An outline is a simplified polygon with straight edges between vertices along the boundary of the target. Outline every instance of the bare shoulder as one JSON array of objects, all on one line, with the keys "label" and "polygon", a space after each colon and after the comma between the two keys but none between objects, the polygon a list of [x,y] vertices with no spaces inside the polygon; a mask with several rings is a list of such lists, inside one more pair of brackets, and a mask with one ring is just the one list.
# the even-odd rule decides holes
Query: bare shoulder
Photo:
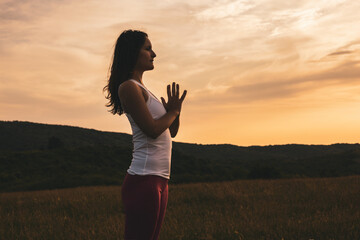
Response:
[{"label": "bare shoulder", "polygon": [[119,86],[118,90],[118,94],[120,98],[121,99],[125,97],[132,96],[142,95],[141,94],[141,89],[137,84],[129,80],[124,82]]},{"label": "bare shoulder", "polygon": [[126,93],[128,91],[136,91],[140,89],[140,87],[135,83],[131,81],[128,80],[126,81],[121,84],[120,85],[118,91],[119,89],[119,93]]}]

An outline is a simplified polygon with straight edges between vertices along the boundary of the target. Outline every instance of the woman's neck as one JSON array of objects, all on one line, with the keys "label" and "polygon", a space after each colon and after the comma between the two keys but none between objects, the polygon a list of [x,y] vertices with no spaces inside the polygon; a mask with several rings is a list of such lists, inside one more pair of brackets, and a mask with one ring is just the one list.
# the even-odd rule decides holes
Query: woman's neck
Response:
[{"label": "woman's neck", "polygon": [[142,79],[143,72],[134,71],[132,75],[131,74],[131,78],[141,83],[142,84],[143,84]]}]

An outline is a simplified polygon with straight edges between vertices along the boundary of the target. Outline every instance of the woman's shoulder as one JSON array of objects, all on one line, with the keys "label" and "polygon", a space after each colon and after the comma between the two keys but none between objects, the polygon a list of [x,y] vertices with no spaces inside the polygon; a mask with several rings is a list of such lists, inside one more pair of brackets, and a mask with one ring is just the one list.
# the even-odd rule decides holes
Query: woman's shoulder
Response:
[{"label": "woman's shoulder", "polygon": [[134,91],[134,90],[138,91],[140,87],[133,81],[129,79],[130,80],[127,80],[120,84],[118,90],[120,91],[118,92],[130,91]]},{"label": "woman's shoulder", "polygon": [[118,89],[118,93],[121,99],[121,96],[128,96],[130,95],[134,97],[138,95],[143,95],[145,99],[146,100],[147,100],[147,96],[145,96],[144,91],[135,81],[131,80],[126,80],[126,81],[120,84]]}]

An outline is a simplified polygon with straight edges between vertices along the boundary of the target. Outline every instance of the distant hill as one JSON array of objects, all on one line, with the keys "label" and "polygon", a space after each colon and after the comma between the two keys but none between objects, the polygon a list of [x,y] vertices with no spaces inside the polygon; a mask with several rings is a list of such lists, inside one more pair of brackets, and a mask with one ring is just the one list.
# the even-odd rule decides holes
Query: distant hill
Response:
[{"label": "distant hill", "polygon": [[87,146],[107,145],[108,146],[126,146],[131,147],[131,135],[122,133],[104,132],[96,130],[70,126],[58,125],[42,124],[29,122],[11,121],[0,121],[0,151],[17,151],[40,150],[48,149],[54,140],[61,144],[66,148],[75,148]]},{"label": "distant hill", "polygon": [[[15,121],[0,121],[0,191],[13,191],[47,189],[94,185],[109,185],[120,184],[131,161],[132,149],[131,135],[122,133],[106,132],[76,127]],[[205,145],[173,142],[172,172],[171,183],[217,181],[241,179],[311,177],[332,177],[354,175],[360,175],[360,144],[308,145],[285,145],[241,147],[227,144],[221,145]]]}]

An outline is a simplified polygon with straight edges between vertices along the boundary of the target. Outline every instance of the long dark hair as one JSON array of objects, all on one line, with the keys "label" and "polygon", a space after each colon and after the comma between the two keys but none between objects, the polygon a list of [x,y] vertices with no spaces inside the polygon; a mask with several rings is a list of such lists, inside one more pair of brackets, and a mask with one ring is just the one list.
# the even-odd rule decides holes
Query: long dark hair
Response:
[{"label": "long dark hair", "polygon": [[110,76],[107,85],[103,88],[103,92],[107,92],[106,98],[110,101],[105,105],[112,108],[108,111],[114,114],[118,114],[120,115],[124,112],[121,106],[120,99],[118,95],[118,89],[120,84],[131,78],[134,68],[136,64],[141,47],[144,45],[146,37],[149,36],[144,32],[136,30],[126,30],[121,33],[116,42],[112,63],[111,68]]}]

